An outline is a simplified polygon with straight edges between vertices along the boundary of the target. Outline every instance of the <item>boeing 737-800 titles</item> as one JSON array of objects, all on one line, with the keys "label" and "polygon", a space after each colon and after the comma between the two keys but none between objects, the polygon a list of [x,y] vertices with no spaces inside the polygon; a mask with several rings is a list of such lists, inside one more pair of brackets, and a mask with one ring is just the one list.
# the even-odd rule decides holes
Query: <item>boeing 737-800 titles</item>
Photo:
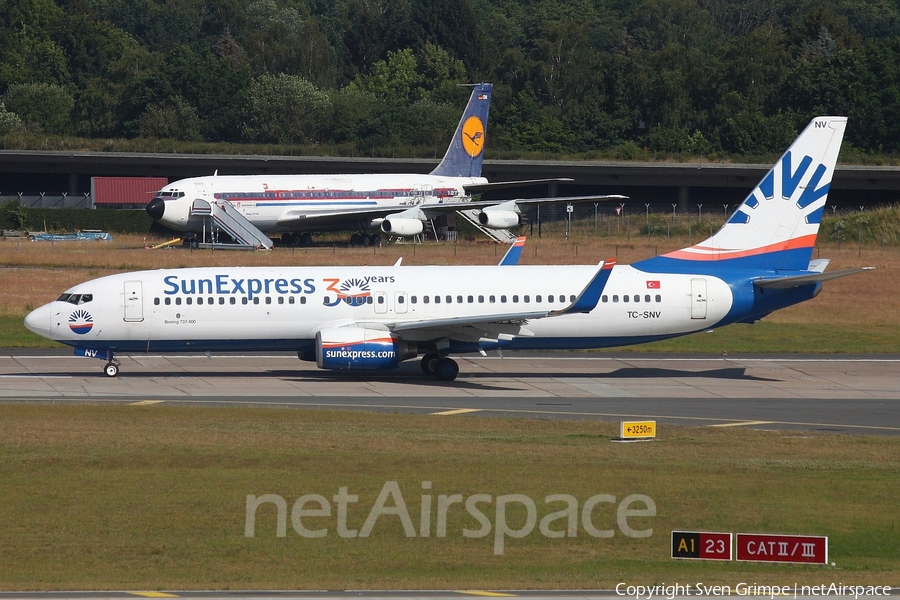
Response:
[{"label": "boeing 737-800 titles", "polygon": [[627,266],[608,261],[592,266],[514,266],[516,253],[496,266],[399,266],[243,268],[190,268],[135,272],[103,277],[72,287],[54,301],[31,312],[24,322],[32,332],[74,347],[76,354],[105,359],[107,375],[117,375],[116,353],[290,350],[326,369],[382,370],[421,356],[423,371],[448,381],[457,377],[458,365],[449,355],[498,349],[572,349],[601,348],[659,340],[737,323],[752,323],[774,311],[815,297],[824,281],[865,269],[824,272],[828,261],[811,258],[846,123],[846,117],[816,117],[716,234],[698,244]]},{"label": "boeing 737-800 titles", "polygon": [[523,223],[520,206],[546,203],[575,202],[625,198],[615,195],[518,199],[504,202],[471,200],[471,195],[491,190],[544,182],[572,181],[563,179],[489,183],[481,174],[492,85],[485,83],[475,86],[443,160],[430,174],[288,175],[207,176],[180,180],[165,186],[145,208],[153,219],[176,231],[200,232],[215,202],[226,202],[264,234],[281,234],[285,241],[292,237],[308,244],[313,231],[355,229],[369,241],[368,230],[374,226],[391,235],[414,236],[423,233],[427,220],[456,211],[479,209],[478,220],[486,228],[507,229]]}]

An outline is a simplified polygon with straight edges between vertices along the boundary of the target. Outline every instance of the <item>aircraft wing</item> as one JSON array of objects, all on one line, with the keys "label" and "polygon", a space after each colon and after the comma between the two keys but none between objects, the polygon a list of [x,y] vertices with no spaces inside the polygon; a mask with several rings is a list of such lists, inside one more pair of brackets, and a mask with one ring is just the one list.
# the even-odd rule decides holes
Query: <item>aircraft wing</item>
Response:
[{"label": "aircraft wing", "polygon": [[513,204],[518,205],[594,202],[626,199],[626,196],[616,195],[590,195],[588,196],[554,197],[518,199],[500,202],[479,200],[475,201],[430,202],[407,206],[373,207],[351,207],[329,210],[311,210],[292,209],[285,212],[277,221],[280,226],[295,227],[307,229],[346,223],[369,222],[405,212],[411,218],[417,217],[424,220],[429,220],[438,216],[462,210],[482,210],[488,208],[506,206],[513,208]]},{"label": "aircraft wing", "polygon": [[519,310],[501,311],[479,315],[427,319],[402,320],[384,324],[390,331],[407,335],[425,335],[431,337],[459,334],[471,334],[472,330],[503,336],[512,337],[532,334],[522,326],[530,320],[579,313],[588,313],[596,306],[615,265],[615,258],[600,263],[593,277],[585,286],[573,302],[559,310]]},{"label": "aircraft wing", "polygon": [[490,191],[501,189],[505,189],[540,184],[565,183],[570,183],[575,180],[571,178],[550,178],[546,179],[522,180],[514,181],[510,181],[464,185],[463,187],[468,194],[479,194]]}]

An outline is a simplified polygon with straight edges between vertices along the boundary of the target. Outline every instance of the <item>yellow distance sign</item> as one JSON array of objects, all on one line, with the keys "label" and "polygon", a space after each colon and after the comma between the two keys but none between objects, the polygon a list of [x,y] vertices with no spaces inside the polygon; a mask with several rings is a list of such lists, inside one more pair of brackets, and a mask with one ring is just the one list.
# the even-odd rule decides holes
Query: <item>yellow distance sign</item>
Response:
[{"label": "yellow distance sign", "polygon": [[473,158],[479,155],[483,151],[485,138],[485,134],[484,125],[478,116],[471,116],[464,122],[461,134],[461,140],[464,148],[468,155]]},{"label": "yellow distance sign", "polygon": [[620,439],[647,439],[656,437],[656,421],[622,421],[620,424]]}]

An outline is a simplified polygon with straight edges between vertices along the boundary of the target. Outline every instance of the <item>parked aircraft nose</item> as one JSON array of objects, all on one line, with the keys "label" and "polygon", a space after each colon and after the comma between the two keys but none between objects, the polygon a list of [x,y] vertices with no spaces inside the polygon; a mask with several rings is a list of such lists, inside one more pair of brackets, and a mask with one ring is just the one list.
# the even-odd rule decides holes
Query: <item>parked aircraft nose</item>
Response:
[{"label": "parked aircraft nose", "polygon": [[161,198],[158,197],[151,200],[146,207],[147,212],[156,222],[163,218],[165,211],[165,201]]},{"label": "parked aircraft nose", "polygon": [[51,308],[49,303],[34,310],[27,315],[24,321],[26,328],[36,334],[49,339],[51,336]]}]

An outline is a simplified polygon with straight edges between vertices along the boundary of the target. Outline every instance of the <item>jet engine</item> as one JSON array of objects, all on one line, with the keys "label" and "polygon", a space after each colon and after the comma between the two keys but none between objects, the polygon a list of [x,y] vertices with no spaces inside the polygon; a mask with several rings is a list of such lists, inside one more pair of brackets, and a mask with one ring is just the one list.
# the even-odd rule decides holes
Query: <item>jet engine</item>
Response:
[{"label": "jet engine", "polygon": [[397,368],[401,361],[417,357],[417,347],[386,331],[355,327],[345,327],[343,328],[319,330],[316,335],[316,363],[319,368],[337,370],[383,370]]},{"label": "jet engine", "polygon": [[381,224],[381,230],[386,233],[403,236],[413,236],[421,234],[424,230],[424,224],[421,220],[405,218],[389,218],[383,220]]},{"label": "jet engine", "polygon": [[505,229],[517,226],[521,224],[521,215],[517,212],[501,210],[484,210],[478,215],[478,219],[481,224],[488,227],[498,229]]}]

